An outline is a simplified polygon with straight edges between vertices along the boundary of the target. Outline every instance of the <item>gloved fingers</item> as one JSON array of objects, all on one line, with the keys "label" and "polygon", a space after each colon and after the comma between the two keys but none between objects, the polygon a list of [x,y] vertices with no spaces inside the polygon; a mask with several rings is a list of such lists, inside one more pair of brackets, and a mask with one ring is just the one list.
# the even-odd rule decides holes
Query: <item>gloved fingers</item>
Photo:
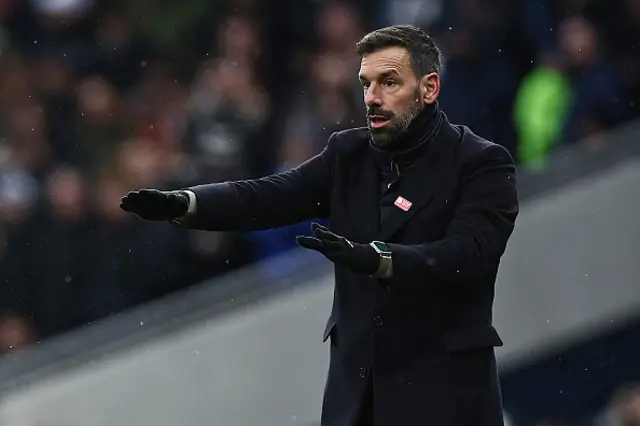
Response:
[{"label": "gloved fingers", "polygon": [[296,239],[296,243],[300,246],[304,248],[315,250],[321,252],[323,251],[323,242],[317,238],[305,236],[297,236]]},{"label": "gloved fingers", "polygon": [[179,203],[181,200],[181,196],[178,194],[174,193],[171,193],[167,194],[167,196],[168,200],[172,203]]},{"label": "gloved fingers", "polygon": [[327,258],[333,262],[338,263],[344,263],[347,259],[348,255],[343,244],[344,243],[330,242],[324,242],[323,247],[322,254]]},{"label": "gloved fingers", "polygon": [[342,240],[338,241],[331,241],[321,240],[322,244],[323,250],[328,253],[334,253],[343,252],[345,248]]},{"label": "gloved fingers", "polygon": [[121,199],[120,208],[124,210],[125,211],[131,212],[134,207],[139,196],[139,192],[137,191],[131,191],[128,193]]},{"label": "gloved fingers", "polygon": [[296,241],[301,247],[311,249],[316,251],[332,262],[339,262],[344,260],[344,248],[341,243],[322,241],[313,237],[297,236]]},{"label": "gloved fingers", "polygon": [[156,203],[161,202],[166,199],[166,193],[156,189],[139,189],[137,198],[144,202],[149,202]]},{"label": "gloved fingers", "polygon": [[319,225],[315,227],[312,227],[315,236],[319,239],[325,241],[333,241],[337,242],[342,240],[343,238],[335,234],[330,231],[325,227]]},{"label": "gloved fingers", "polygon": [[188,202],[183,195],[176,193],[169,193],[166,197],[166,203],[170,212],[172,217],[179,217],[186,213],[186,210],[188,210]]},{"label": "gloved fingers", "polygon": [[335,253],[339,252],[343,250],[343,246],[340,242],[324,241],[317,238],[306,236],[297,236],[296,239],[297,244],[304,248],[307,248],[323,252],[328,252]]},{"label": "gloved fingers", "polygon": [[316,230],[321,229],[323,230],[328,231],[328,228],[316,222],[313,222],[311,225],[311,229],[315,234]]},{"label": "gloved fingers", "polygon": [[165,195],[161,191],[153,189],[142,189],[128,192],[121,200],[120,206],[123,210],[131,212],[135,209],[144,204],[153,204],[157,205],[163,202]]},{"label": "gloved fingers", "polygon": [[317,229],[315,233],[316,237],[323,241],[324,244],[330,243],[334,244],[341,249],[343,248],[346,243],[350,248],[354,248],[354,244],[350,241],[344,237],[338,235],[326,230]]}]

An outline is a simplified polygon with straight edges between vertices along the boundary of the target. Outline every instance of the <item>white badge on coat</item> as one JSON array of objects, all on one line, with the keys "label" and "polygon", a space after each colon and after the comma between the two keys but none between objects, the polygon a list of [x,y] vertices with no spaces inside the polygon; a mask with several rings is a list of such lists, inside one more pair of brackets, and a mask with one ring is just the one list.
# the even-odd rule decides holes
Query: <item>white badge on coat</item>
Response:
[{"label": "white badge on coat", "polygon": [[397,207],[404,211],[408,211],[411,207],[412,206],[412,202],[400,196],[398,196],[394,203],[396,207]]}]

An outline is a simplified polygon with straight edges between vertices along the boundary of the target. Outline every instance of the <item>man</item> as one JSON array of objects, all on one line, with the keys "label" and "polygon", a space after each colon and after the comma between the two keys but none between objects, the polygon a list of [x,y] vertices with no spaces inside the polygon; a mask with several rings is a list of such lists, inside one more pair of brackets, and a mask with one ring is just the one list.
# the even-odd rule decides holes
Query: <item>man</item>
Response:
[{"label": "man", "polygon": [[427,34],[413,26],[393,26],[368,33],[356,46],[361,59],[360,75],[367,109],[368,128],[349,129],[332,134],[324,151],[288,172],[254,180],[201,185],[175,192],[144,190],[130,192],[123,199],[121,208],[146,219],[175,221],[189,227],[208,230],[256,230],[287,225],[312,218],[329,218],[332,229],[312,225],[313,237],[301,236],[297,240],[300,246],[318,251],[335,263],[335,297],[323,337],[330,340],[331,357],[322,410],[322,426],[378,425],[496,426],[503,424],[500,392],[493,347],[503,344],[491,323],[496,273],[518,213],[515,167],[507,150],[478,136],[465,127],[450,124],[437,103],[440,86],[441,53]]}]

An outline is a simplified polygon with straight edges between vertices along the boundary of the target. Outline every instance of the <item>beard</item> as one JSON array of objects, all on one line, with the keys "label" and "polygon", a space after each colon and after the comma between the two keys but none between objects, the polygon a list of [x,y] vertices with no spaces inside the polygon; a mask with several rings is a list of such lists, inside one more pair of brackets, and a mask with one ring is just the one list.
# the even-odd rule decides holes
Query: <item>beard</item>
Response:
[{"label": "beard", "polygon": [[404,135],[412,122],[419,115],[423,108],[423,104],[420,101],[420,91],[416,88],[413,98],[408,110],[402,113],[396,114],[390,111],[385,110],[376,105],[367,108],[367,116],[377,115],[385,118],[390,121],[390,124],[384,127],[375,129],[371,127],[371,122],[367,119],[367,124],[371,138],[374,144],[381,147],[389,145]]}]

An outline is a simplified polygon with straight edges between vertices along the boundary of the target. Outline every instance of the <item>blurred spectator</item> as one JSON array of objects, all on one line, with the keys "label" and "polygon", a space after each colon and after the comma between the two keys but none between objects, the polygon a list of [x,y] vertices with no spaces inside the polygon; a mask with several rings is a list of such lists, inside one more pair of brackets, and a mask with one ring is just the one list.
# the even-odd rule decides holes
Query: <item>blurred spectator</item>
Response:
[{"label": "blurred spectator", "polygon": [[104,13],[95,27],[94,35],[95,41],[95,50],[93,54],[94,59],[92,68],[94,72],[105,76],[119,90],[125,90],[130,88],[138,82],[146,67],[153,58],[154,49],[147,41],[137,35],[122,10],[113,9]]},{"label": "blurred spectator", "polygon": [[438,24],[442,46],[445,57],[445,65],[440,100],[442,107],[452,122],[464,123],[481,136],[495,141],[505,146],[514,152],[515,139],[511,117],[512,106],[518,80],[514,63],[505,53],[507,23],[509,19],[508,10],[501,6],[501,2],[492,0],[459,0],[442,18]]},{"label": "blurred spectator", "polygon": [[545,158],[560,142],[566,118],[572,99],[572,89],[569,81],[565,74],[565,65],[562,61],[562,57],[553,52],[541,57],[537,66],[524,76],[516,95],[514,109],[514,121],[519,137],[516,151],[520,163],[532,166],[542,166]]},{"label": "blurred spectator", "polygon": [[624,394],[618,396],[618,400],[616,406],[619,415],[621,426],[640,426],[640,385],[636,385],[628,389],[625,390]]},{"label": "blurred spectator", "polygon": [[30,326],[29,323],[19,316],[5,315],[0,320],[0,354],[5,354],[12,351],[23,348],[35,341],[33,331]]},{"label": "blurred spectator", "polygon": [[213,181],[235,179],[255,174],[260,167],[258,158],[253,157],[255,144],[259,144],[262,127],[267,119],[270,105],[266,94],[253,75],[252,70],[227,58],[205,63],[201,69],[193,88],[187,122],[187,128],[185,140],[185,149],[198,161],[202,178]]},{"label": "blurred spectator", "polygon": [[123,111],[115,89],[103,76],[93,75],[80,80],[75,89],[79,116],[76,130],[81,147],[89,168],[97,167],[114,153],[121,142],[128,134],[125,123],[123,123]]},{"label": "blurred spectator", "polygon": [[637,117],[640,111],[640,56],[637,52],[640,48],[640,0],[623,0],[619,7],[613,8],[614,17],[600,25],[609,55],[616,65],[621,75],[624,89],[629,97],[628,116]]},{"label": "blurred spectator", "polygon": [[596,421],[595,426],[640,426],[640,385],[635,383],[622,385],[614,394],[609,405],[602,414]]},{"label": "blurred spectator", "polygon": [[591,22],[583,18],[571,17],[561,23],[559,34],[561,48],[569,61],[569,67],[568,71],[573,88],[573,97],[572,104],[565,130],[564,141],[570,143],[589,136],[620,123],[625,116],[626,98],[614,68],[605,56],[597,30]]}]

